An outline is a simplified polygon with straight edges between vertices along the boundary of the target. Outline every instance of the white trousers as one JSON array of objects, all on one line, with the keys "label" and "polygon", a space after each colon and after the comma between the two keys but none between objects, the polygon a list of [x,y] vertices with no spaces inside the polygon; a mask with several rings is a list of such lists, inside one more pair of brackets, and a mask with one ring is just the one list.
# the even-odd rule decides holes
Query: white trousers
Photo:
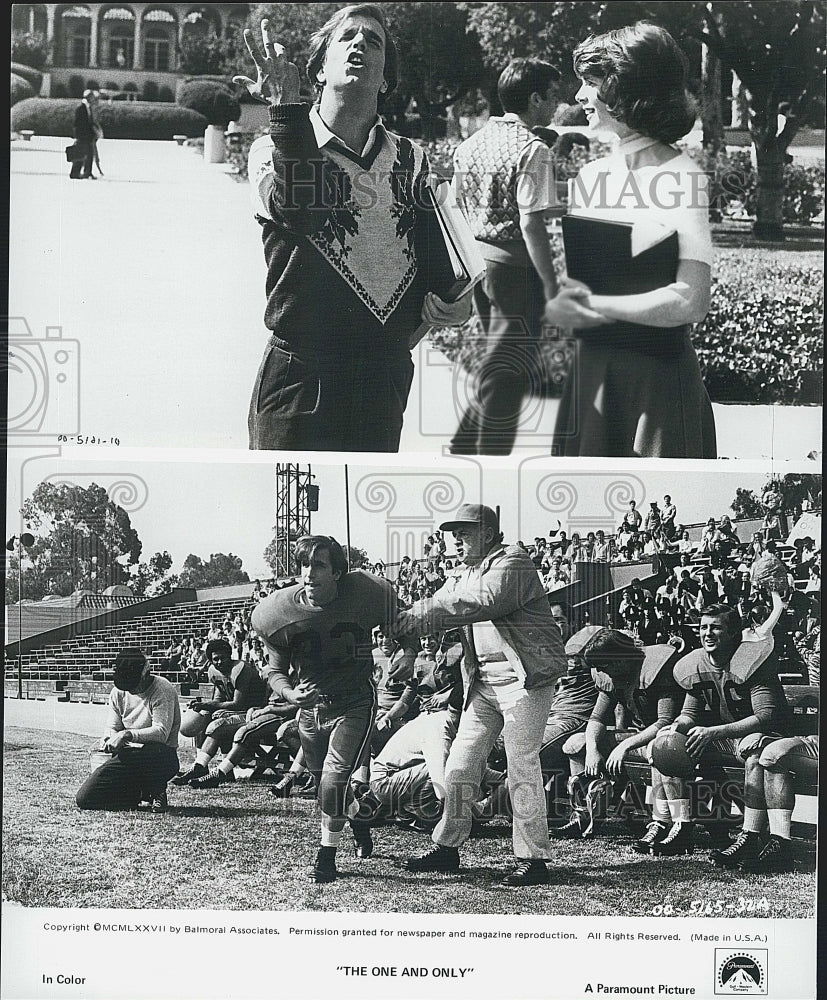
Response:
[{"label": "white trousers", "polygon": [[513,812],[513,851],[517,859],[547,859],[551,856],[546,815],[546,806],[539,753],[554,691],[553,683],[527,692],[519,681],[493,686],[479,679],[474,682],[468,705],[461,717],[457,735],[446,763],[445,782],[445,799],[443,815],[432,836],[434,844],[459,847],[469,837],[472,821],[471,805],[478,800],[488,756],[498,736],[502,733],[507,760],[508,786]]}]

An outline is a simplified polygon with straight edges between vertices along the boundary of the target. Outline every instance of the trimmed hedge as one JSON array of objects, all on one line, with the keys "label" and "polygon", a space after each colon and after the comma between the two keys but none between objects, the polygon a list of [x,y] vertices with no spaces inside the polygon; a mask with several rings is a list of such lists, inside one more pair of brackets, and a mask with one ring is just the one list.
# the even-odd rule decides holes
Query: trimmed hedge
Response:
[{"label": "trimmed hedge", "polygon": [[[106,138],[170,140],[177,134],[183,134],[191,138],[203,135],[207,125],[206,119],[195,111],[173,104],[138,102],[101,102],[96,112]],[[31,129],[39,135],[72,137],[74,116],[78,101],[67,99],[32,98],[19,102],[11,111],[11,130]]]},{"label": "trimmed hedge", "polygon": [[42,84],[43,78],[43,74],[33,67],[17,62],[12,62],[10,67],[12,73],[27,80],[33,89],[35,95],[39,94]]},{"label": "trimmed hedge", "polygon": [[10,75],[10,105],[13,106],[19,102],[34,97],[34,89],[29,81],[13,72]]},{"label": "trimmed hedge", "polygon": [[178,92],[177,103],[183,107],[192,109],[204,116],[211,125],[226,127],[230,121],[238,119],[241,114],[240,104],[232,92],[226,85],[204,80],[197,80],[183,85]]}]

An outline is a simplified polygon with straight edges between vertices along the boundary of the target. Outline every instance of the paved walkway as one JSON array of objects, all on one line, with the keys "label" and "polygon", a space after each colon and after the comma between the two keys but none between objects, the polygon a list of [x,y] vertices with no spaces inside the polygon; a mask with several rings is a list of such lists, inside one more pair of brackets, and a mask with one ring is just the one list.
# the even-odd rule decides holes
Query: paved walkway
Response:
[{"label": "paved walkway", "polygon": [[[246,414],[250,393],[266,339],[263,323],[265,269],[258,226],[252,216],[247,185],[234,180],[223,165],[206,166],[199,153],[171,142],[104,140],[99,151],[106,176],[95,182],[69,180],[62,138],[36,137],[30,142],[14,140],[11,153],[10,268],[10,317],[25,317],[35,338],[43,338],[47,327],[62,327],[63,346],[78,356],[77,387],[64,382],[59,391],[69,430],[106,439],[117,436],[123,446],[247,449]],[[820,446],[820,409],[716,406],[721,456],[759,458],[773,456],[801,459]],[[401,446],[409,452],[441,452],[454,429],[470,387],[439,353],[424,344],[417,351],[416,373]],[[526,454],[547,454],[556,401],[531,400],[526,405],[516,450]],[[51,357],[57,346],[46,350],[46,366],[53,375]]]}]

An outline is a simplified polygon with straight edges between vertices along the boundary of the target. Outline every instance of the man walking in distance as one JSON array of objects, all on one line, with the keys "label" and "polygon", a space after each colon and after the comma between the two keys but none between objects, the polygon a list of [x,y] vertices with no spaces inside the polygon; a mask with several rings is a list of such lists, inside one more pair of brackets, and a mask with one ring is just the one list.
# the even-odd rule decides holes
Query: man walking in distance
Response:
[{"label": "man walking in distance", "polygon": [[459,558],[466,568],[428,599],[418,602],[399,616],[397,630],[407,634],[424,634],[463,624],[465,655],[463,659],[464,703],[457,736],[446,764],[444,813],[432,836],[434,847],[422,857],[409,858],[405,865],[411,872],[453,872],[459,869],[459,847],[469,836],[472,822],[471,803],[476,799],[488,756],[498,736],[502,733],[507,760],[509,794],[513,809],[513,845],[518,867],[503,879],[503,886],[529,886],[548,882],[547,860],[550,856],[545,800],[539,753],[557,678],[567,671],[563,643],[536,570],[524,548],[503,545],[496,512],[484,505],[462,505],[454,519],[441,525],[440,530],[452,530]]},{"label": "man walking in distance", "polygon": [[[269,595],[253,611],[252,624],[267,646],[272,672],[269,682],[274,694],[300,709],[299,732],[306,765],[316,779],[318,801],[321,811],[321,844],[310,876],[318,883],[333,881],[337,875],[335,856],[347,815],[356,815],[350,780],[356,768],[365,762],[376,713],[371,633],[376,624],[386,630],[396,617],[396,597],[391,583],[360,570],[349,572],[346,558],[340,544],[330,536],[314,535],[300,538],[295,549],[296,568],[302,582]],[[352,823],[357,857],[369,858],[373,847],[368,824]],[[413,668],[419,642],[402,639]]]},{"label": "man walking in distance", "polygon": [[98,95],[94,90],[84,90],[81,104],[77,106],[74,116],[74,134],[75,142],[82,154],[80,158],[73,160],[69,175],[71,179],[95,179],[92,173],[92,169],[94,153],[94,145],[99,133],[95,117],[95,111],[98,101]]},{"label": "man walking in distance", "polygon": [[307,72],[319,100],[312,109],[300,102],[299,74],[271,33],[269,21],[262,21],[263,55],[256,50],[249,32],[244,36],[257,68],[257,81],[237,76],[254,96],[269,103],[270,132],[250,147],[249,171],[256,216],[261,224],[267,269],[265,324],[272,332],[255,385],[249,416],[250,448],[396,452],[414,369],[410,352],[421,324],[452,325],[464,322],[471,312],[467,297],[449,306],[428,291],[427,261],[418,260],[416,235],[424,218],[423,188],[428,178],[428,162],[422,147],[385,129],[377,114],[397,80],[397,53],[378,6],[359,4],[339,9],[311,39]]},{"label": "man walking in distance", "polygon": [[561,75],[552,65],[537,59],[513,59],[498,80],[498,94],[506,114],[492,119],[456,149],[454,183],[458,200],[464,207],[487,264],[485,281],[474,289],[475,305],[486,328],[487,350],[479,375],[475,397],[465,414],[451,444],[454,454],[509,454],[514,443],[523,397],[531,390],[537,391],[542,380],[537,346],[546,301],[557,294],[557,282],[546,224],[546,211],[557,204],[552,152],[531,129],[548,124],[556,104],[555,86]]}]

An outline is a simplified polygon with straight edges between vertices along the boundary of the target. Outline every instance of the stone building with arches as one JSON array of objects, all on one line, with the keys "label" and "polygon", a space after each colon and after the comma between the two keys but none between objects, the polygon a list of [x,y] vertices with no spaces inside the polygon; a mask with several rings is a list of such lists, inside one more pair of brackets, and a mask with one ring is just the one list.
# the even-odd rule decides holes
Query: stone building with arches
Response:
[{"label": "stone building with arches", "polygon": [[14,4],[12,10],[12,32],[41,33],[46,39],[49,55],[43,69],[42,96],[78,96],[75,92],[80,86],[129,93],[142,97],[174,99],[177,83],[185,74],[181,67],[181,48],[187,39],[212,35],[222,38],[233,38],[246,20],[251,5],[247,3],[181,3],[123,2],[118,3],[62,4],[54,3]]}]

